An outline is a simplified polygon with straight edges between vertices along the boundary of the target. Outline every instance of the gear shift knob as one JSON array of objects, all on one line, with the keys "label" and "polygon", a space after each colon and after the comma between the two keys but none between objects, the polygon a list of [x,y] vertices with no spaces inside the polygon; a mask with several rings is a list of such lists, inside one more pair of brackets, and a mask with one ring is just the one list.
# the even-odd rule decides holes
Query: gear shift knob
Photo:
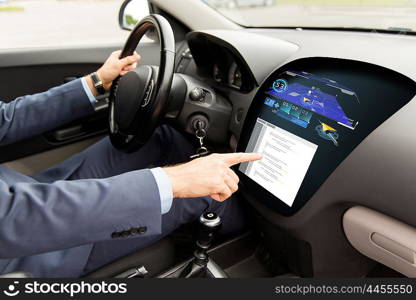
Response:
[{"label": "gear shift knob", "polygon": [[215,233],[220,229],[221,225],[221,219],[216,213],[208,212],[201,215],[199,220],[201,225],[201,227],[197,241],[197,246],[205,250],[209,248],[210,247],[215,236]]},{"label": "gear shift knob", "polygon": [[212,228],[216,227],[220,225],[221,225],[221,219],[216,213],[210,212],[206,212],[200,216],[200,223],[205,226]]},{"label": "gear shift knob", "polygon": [[210,248],[216,232],[218,231],[221,226],[221,219],[216,213],[208,212],[200,216],[200,228],[198,236],[196,243],[196,249],[194,252],[194,258],[191,263],[190,263],[184,267],[179,276],[181,278],[201,277],[205,277],[207,273],[209,260],[208,256],[207,251]]}]

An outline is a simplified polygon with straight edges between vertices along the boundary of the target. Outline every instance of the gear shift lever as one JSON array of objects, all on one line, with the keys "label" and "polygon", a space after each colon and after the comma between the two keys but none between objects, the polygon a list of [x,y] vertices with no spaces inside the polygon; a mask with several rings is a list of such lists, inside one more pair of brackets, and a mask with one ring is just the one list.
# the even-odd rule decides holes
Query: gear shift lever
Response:
[{"label": "gear shift lever", "polygon": [[216,233],[220,229],[221,225],[221,219],[216,213],[208,212],[201,215],[199,219],[201,226],[196,243],[197,248],[194,254],[196,261],[201,264],[205,263],[205,266],[208,258],[207,251],[211,246],[214,239]]},{"label": "gear shift lever", "polygon": [[201,215],[199,220],[201,227],[197,238],[196,245],[196,249],[194,252],[194,258],[192,262],[184,269],[180,276],[180,277],[184,278],[197,277],[202,277],[206,275],[208,261],[209,261],[207,250],[210,248],[216,233],[220,229],[221,225],[221,219],[216,213],[208,212]]}]

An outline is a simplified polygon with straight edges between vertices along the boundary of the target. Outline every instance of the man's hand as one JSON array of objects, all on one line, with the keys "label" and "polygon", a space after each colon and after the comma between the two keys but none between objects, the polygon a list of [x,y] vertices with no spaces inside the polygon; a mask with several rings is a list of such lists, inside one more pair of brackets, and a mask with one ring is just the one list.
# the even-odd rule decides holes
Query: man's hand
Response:
[{"label": "man's hand", "polygon": [[[132,56],[130,56],[120,59],[121,52],[120,50],[112,53],[101,68],[96,72],[103,83],[105,90],[109,91],[112,85],[112,82],[119,76],[124,76],[128,72],[134,70],[137,66],[137,64],[141,58],[139,54],[135,52]],[[94,95],[97,96],[98,94],[94,87],[92,80],[88,75],[86,79],[89,86]]]},{"label": "man's hand", "polygon": [[210,196],[217,201],[222,202],[229,198],[234,193],[238,190],[239,177],[229,167],[244,162],[255,161],[261,159],[261,155],[253,153],[236,153],[234,154],[213,154],[209,156],[197,159],[185,164],[163,168],[170,179],[172,186],[174,198],[192,198],[197,197]]}]

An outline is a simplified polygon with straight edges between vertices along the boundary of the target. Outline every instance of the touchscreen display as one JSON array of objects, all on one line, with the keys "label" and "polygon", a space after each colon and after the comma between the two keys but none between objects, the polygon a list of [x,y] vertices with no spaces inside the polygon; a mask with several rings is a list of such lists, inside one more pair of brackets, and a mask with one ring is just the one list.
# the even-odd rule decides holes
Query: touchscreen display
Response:
[{"label": "touchscreen display", "polygon": [[[256,152],[262,154],[263,159],[257,162],[241,164],[236,171],[240,178],[243,190],[254,199],[264,204],[283,215],[291,216],[304,206],[338,167],[366,137],[413,98],[415,94],[415,83],[410,79],[390,70],[373,65],[355,61],[324,58],[307,58],[294,61],[275,71],[266,79],[257,92],[246,115],[237,148],[237,152]],[[346,178],[343,184],[349,184]]]},{"label": "touchscreen display", "polygon": [[281,74],[265,87],[261,105],[245,151],[263,154],[263,158],[260,162],[246,163],[241,165],[239,170],[288,206],[292,207],[316,153],[322,151],[332,153],[343,146],[347,139],[359,126],[359,122],[360,102],[354,90],[334,80],[306,72],[289,70]]},{"label": "touchscreen display", "polygon": [[251,137],[248,144],[247,152],[261,153],[264,158],[260,161],[240,164],[240,170],[257,183],[284,202],[289,206],[292,206],[306,173],[317,150],[318,146],[289,132],[278,127],[262,119],[258,118]]}]

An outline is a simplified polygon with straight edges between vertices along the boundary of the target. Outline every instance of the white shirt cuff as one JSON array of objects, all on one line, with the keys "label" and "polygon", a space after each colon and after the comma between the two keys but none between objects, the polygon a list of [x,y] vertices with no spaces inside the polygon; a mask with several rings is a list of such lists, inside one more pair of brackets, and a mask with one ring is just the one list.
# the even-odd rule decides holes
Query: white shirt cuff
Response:
[{"label": "white shirt cuff", "polygon": [[165,172],[162,168],[155,168],[150,170],[152,173],[154,177],[158,187],[160,197],[161,205],[161,215],[165,214],[169,212],[171,208],[173,199],[173,195],[172,186],[169,178]]},{"label": "white shirt cuff", "polygon": [[86,94],[87,94],[88,98],[92,105],[95,110],[95,105],[97,101],[93,94],[92,93],[89,87],[85,77],[84,76],[81,80],[82,84]]}]

